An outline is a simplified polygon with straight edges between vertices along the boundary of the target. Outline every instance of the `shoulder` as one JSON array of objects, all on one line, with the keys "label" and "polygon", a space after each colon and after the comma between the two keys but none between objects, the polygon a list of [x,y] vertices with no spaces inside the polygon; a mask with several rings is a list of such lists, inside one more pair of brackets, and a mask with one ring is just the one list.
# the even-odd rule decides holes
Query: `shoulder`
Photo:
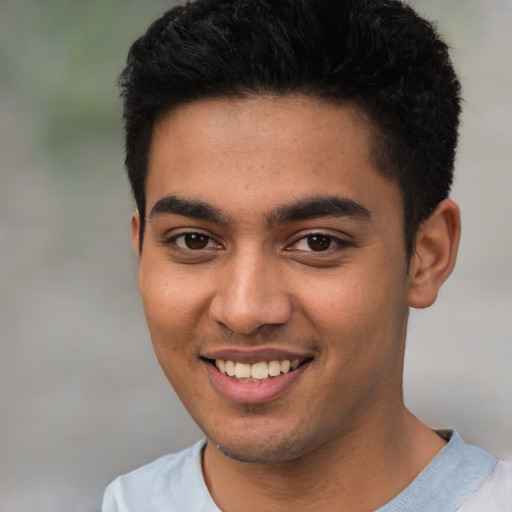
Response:
[{"label": "shoulder", "polygon": [[103,501],[102,512],[107,512],[164,511],[183,510],[184,503],[190,505],[190,497],[194,496],[197,503],[195,510],[214,511],[213,504],[203,479],[201,467],[201,454],[206,441],[200,441],[191,447],[178,453],[164,456],[142,467],[115,479],[106,489]]},{"label": "shoulder", "polygon": [[512,461],[499,461],[493,470],[480,486],[470,497],[459,510],[459,512],[480,512],[485,510],[487,512],[508,512],[512,510]]},{"label": "shoulder", "polygon": [[[379,512],[399,512],[415,510],[413,512],[451,511],[467,512],[462,504],[467,502],[485,482],[497,467],[498,459],[485,451],[475,446],[465,443],[457,432],[453,430],[437,431],[439,435],[448,441],[444,447],[407,488],[402,491],[397,497],[379,510]],[[480,509],[470,509],[468,512],[503,512],[499,509],[495,510],[484,507]],[[512,512],[508,508],[502,511]]]}]

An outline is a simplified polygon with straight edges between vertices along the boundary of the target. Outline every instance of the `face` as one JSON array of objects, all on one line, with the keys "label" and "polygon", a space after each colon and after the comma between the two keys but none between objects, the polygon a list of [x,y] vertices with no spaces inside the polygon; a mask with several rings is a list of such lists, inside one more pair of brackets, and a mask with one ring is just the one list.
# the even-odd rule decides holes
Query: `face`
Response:
[{"label": "face", "polygon": [[[254,462],[291,460],[336,442],[348,433],[390,419],[401,403],[401,377],[407,313],[408,276],[404,248],[402,203],[397,185],[378,174],[371,158],[368,124],[353,104],[336,105],[301,96],[287,97],[256,96],[243,99],[209,99],[179,107],[163,118],[155,128],[146,188],[147,204],[145,237],[139,261],[139,286],[154,348],[164,372],[184,404],[211,443],[234,459]],[[131,224],[134,246],[138,247],[138,218],[135,214]]]}]

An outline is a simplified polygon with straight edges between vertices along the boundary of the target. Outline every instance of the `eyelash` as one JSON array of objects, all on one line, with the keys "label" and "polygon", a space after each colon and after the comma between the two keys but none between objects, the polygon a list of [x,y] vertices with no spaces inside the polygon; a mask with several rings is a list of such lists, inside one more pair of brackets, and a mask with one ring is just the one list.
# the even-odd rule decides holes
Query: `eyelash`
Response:
[{"label": "eyelash", "polygon": [[[302,242],[308,244],[310,250],[298,249],[300,251],[307,253],[314,253],[318,254],[327,253],[331,253],[334,251],[340,250],[347,247],[351,245],[348,241],[339,238],[332,235],[328,233],[320,232],[311,232],[302,236],[289,245],[290,248],[297,245]],[[316,251],[312,248],[310,244],[314,238],[324,239],[324,241],[328,241],[328,246],[324,249]],[[294,250],[292,249],[287,249],[288,250]]]},{"label": "eyelash", "polygon": [[[321,254],[329,253],[349,247],[352,244],[346,240],[341,239],[330,234],[319,231],[315,231],[302,235],[286,247],[284,251],[292,251],[299,243],[303,242],[308,244],[310,250],[298,249],[298,251],[305,253],[312,253]],[[223,247],[216,242],[214,238],[199,231],[188,231],[176,234],[164,240],[165,246],[174,246],[177,250],[185,252],[194,253],[209,249],[213,248],[208,246],[212,242],[215,244],[214,249]],[[182,247],[176,242],[181,238],[185,239],[188,236],[204,237],[206,240],[206,246],[194,248],[188,247]],[[328,246],[324,249],[316,251],[309,245],[313,238],[325,239],[323,241],[328,241]]]},{"label": "eyelash", "polygon": [[165,239],[163,243],[167,246],[175,246],[178,250],[186,252],[198,252],[202,250],[209,248],[207,247],[203,247],[194,249],[189,247],[180,247],[177,242],[182,237],[185,241],[185,237],[189,236],[193,236],[204,237],[207,241],[207,245],[209,245],[211,241],[215,243],[218,248],[221,244],[217,244],[212,237],[201,232],[197,231],[188,231],[186,232],[182,232]]}]

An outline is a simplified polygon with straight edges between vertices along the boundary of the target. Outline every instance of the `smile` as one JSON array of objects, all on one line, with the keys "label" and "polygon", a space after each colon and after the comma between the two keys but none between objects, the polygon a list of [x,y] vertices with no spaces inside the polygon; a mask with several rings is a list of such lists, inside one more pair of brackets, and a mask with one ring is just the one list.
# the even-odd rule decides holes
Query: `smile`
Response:
[{"label": "smile", "polygon": [[248,382],[263,381],[289,372],[296,369],[300,364],[301,360],[297,359],[291,361],[287,359],[281,360],[262,361],[251,364],[230,360],[215,359],[215,365],[221,373],[225,374],[237,380]]},{"label": "smile", "polygon": [[309,368],[314,359],[314,355],[292,351],[261,348],[257,350],[224,349],[205,353],[201,356],[205,369],[214,388],[225,399],[233,403],[244,404],[253,404],[273,401],[298,383]]}]

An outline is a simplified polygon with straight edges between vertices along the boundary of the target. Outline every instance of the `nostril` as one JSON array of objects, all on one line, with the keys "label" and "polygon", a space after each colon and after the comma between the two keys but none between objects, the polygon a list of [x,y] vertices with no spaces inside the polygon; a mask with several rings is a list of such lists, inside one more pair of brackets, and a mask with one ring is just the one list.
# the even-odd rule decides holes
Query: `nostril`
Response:
[{"label": "nostril", "polygon": [[219,325],[235,333],[243,335],[252,335],[266,328],[280,326],[288,322],[291,317],[292,309],[289,299],[284,293],[273,294],[264,290],[251,296],[236,294],[229,296],[219,294],[212,300],[209,310],[210,319]]}]

